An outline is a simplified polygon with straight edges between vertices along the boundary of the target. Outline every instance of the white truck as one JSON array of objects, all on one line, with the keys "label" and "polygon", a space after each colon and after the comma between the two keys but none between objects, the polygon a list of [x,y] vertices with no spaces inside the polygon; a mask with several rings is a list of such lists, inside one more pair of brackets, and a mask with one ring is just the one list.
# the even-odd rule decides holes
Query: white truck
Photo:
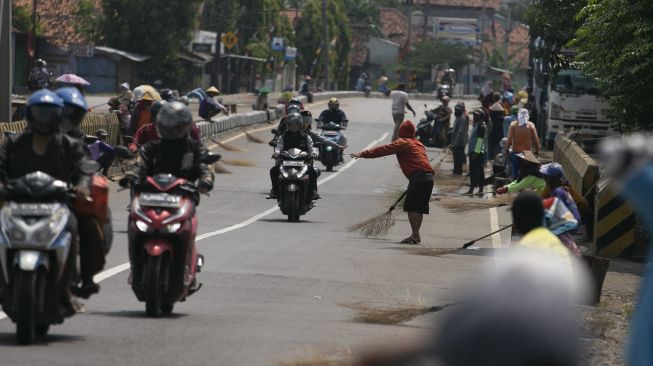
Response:
[{"label": "white truck", "polygon": [[[561,54],[561,58],[568,60],[567,67],[562,69],[551,79],[550,75],[551,65],[546,60],[531,57],[529,75],[529,85],[532,89],[533,100],[531,117],[535,117],[539,133],[543,142],[548,149],[552,149],[557,133],[573,131],[580,133],[584,138],[589,139],[604,137],[615,133],[611,123],[605,116],[603,112],[607,107],[606,101],[600,96],[594,80],[584,75],[579,69],[579,64],[572,61],[576,53],[572,50],[565,49]],[[531,47],[536,49],[539,41],[535,40]]]}]

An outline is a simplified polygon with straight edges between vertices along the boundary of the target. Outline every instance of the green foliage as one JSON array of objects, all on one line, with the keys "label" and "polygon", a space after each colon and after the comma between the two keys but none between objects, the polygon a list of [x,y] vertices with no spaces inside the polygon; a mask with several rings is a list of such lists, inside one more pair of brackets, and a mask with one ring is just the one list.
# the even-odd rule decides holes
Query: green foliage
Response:
[{"label": "green foliage", "polygon": [[530,31],[530,37],[534,40],[539,37],[543,43],[543,46],[534,51],[533,56],[549,60],[553,66],[554,74],[564,60],[560,59],[559,56],[561,49],[566,46],[573,37],[580,24],[575,15],[587,4],[587,0],[532,0],[526,14]]},{"label": "green foliage", "polygon": [[607,114],[612,120],[617,121],[627,130],[653,129],[653,123],[651,119],[650,99],[653,94],[653,3],[649,0],[590,0],[576,19],[582,23],[572,44],[579,52],[578,58],[583,61],[582,70],[588,75],[596,78],[603,93],[608,100],[610,107]]},{"label": "green foliage", "polygon": [[[22,33],[27,33],[31,31],[33,26],[32,17],[32,11],[31,7],[23,6],[18,6],[12,1],[12,26]],[[36,28],[36,34],[39,35],[43,33],[42,25],[37,21]]]},{"label": "green foliage", "polygon": [[[297,24],[296,31],[297,46],[302,53],[298,57],[299,72],[306,74],[311,74],[319,77],[324,73],[320,55],[315,52],[320,48],[323,38],[323,28],[321,8],[322,4],[321,0],[306,0],[303,5],[303,15]],[[331,79],[337,81],[340,87],[346,87],[348,83],[348,76],[350,67],[349,56],[351,49],[351,30],[349,26],[349,20],[343,0],[329,0],[327,10],[327,20],[330,42],[335,38],[335,47],[329,46],[329,65]]]},{"label": "green foliage", "polygon": [[162,79],[167,85],[180,85],[187,79],[177,57],[178,52],[189,42],[197,16],[200,0],[102,0],[103,16],[100,21],[100,31],[107,45],[115,48],[147,55],[152,57],[146,63],[142,71],[147,80]]},{"label": "green foliage", "polygon": [[458,44],[448,44],[438,40],[433,41],[425,41],[415,44],[415,50],[410,53],[409,58],[409,67],[422,74],[426,74],[430,73],[432,65],[443,64],[448,64],[453,68],[459,70],[470,62],[469,57],[471,53],[471,48]]},{"label": "green foliage", "polygon": [[76,19],[74,26],[77,33],[82,34],[86,37],[86,39],[92,42],[100,42],[102,39],[102,35],[101,31],[102,27],[102,13],[98,12],[95,7],[95,1],[91,0],[79,0],[77,10],[74,12]]}]

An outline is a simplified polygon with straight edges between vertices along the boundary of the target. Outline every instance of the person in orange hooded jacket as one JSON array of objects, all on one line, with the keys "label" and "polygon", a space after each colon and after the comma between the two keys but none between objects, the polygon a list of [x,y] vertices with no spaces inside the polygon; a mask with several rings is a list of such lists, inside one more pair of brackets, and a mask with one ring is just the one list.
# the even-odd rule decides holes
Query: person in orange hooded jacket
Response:
[{"label": "person in orange hooded jacket", "polygon": [[401,169],[409,181],[403,208],[407,212],[412,231],[412,235],[400,242],[404,244],[418,244],[422,241],[419,232],[424,214],[429,214],[429,203],[434,183],[434,171],[429,162],[424,145],[415,138],[416,127],[411,121],[407,120],[400,125],[398,133],[399,138],[392,143],[351,154],[352,158],[376,158],[389,155],[396,155]]}]

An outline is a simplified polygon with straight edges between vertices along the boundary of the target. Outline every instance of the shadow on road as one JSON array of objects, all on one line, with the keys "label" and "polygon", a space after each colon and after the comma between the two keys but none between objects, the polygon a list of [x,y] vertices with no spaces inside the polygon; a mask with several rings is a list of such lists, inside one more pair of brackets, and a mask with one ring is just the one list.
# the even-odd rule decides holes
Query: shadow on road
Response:
[{"label": "shadow on road", "polygon": [[[86,338],[82,336],[70,335],[65,335],[59,334],[53,333],[55,334],[49,334],[43,337],[37,336],[34,341],[32,345],[48,345],[58,343],[75,343],[82,342],[86,340]],[[17,342],[15,333],[0,333],[0,347],[25,347],[23,346],[19,346]]]},{"label": "shadow on road", "polygon": [[[288,220],[285,218],[264,218],[257,221],[276,223],[288,223]],[[321,224],[325,222],[320,221],[316,221],[300,219],[301,220],[297,223],[316,223]]]},{"label": "shadow on road", "polygon": [[[88,315],[97,316],[109,317],[126,318],[136,318],[151,319],[146,315],[145,311],[121,310],[123,311],[94,312],[89,312]],[[156,319],[163,318],[168,318],[173,319],[182,318],[187,316],[187,314],[179,313],[173,313],[168,315],[162,314]]]}]

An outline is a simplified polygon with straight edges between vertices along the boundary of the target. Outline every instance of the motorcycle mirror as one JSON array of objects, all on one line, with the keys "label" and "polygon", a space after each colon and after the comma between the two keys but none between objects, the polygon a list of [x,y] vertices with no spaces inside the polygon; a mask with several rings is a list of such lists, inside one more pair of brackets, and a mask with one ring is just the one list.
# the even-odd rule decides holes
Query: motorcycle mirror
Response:
[{"label": "motorcycle mirror", "polygon": [[93,160],[86,160],[81,164],[80,169],[83,173],[89,175],[93,174],[99,170],[101,166],[100,165],[100,164]]},{"label": "motorcycle mirror", "polygon": [[275,135],[278,134],[278,130],[277,129],[273,129],[272,128],[271,133]]},{"label": "motorcycle mirror", "polygon": [[127,148],[123,146],[116,146],[115,145],[114,150],[117,156],[123,159],[131,159],[134,157],[134,153],[133,153]]},{"label": "motorcycle mirror", "polygon": [[204,157],[203,156],[202,162],[208,165],[213,164],[217,162],[221,159],[221,155],[212,153],[209,153],[209,154]]}]

